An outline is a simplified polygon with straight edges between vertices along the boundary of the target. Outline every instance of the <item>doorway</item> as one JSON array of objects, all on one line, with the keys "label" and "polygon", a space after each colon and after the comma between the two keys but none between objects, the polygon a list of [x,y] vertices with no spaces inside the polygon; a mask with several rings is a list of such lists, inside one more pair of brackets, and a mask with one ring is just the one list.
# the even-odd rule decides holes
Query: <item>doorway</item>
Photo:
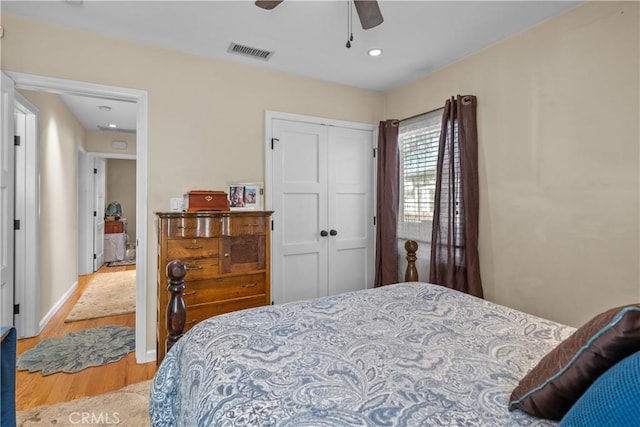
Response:
[{"label": "doorway", "polygon": [[[112,99],[124,100],[136,103],[137,108],[136,129],[137,160],[136,175],[136,221],[138,225],[136,247],[136,259],[141,268],[136,268],[136,313],[135,317],[136,335],[135,355],[137,363],[145,363],[155,359],[155,351],[146,349],[147,335],[147,272],[146,268],[147,254],[147,143],[147,95],[145,91],[67,80],[31,75],[22,73],[6,72],[15,83],[16,89],[22,89],[55,93],[68,93]],[[39,297],[39,289],[36,295],[27,295],[25,299],[33,301]],[[48,319],[46,315],[44,320],[38,319],[41,329]]]}]

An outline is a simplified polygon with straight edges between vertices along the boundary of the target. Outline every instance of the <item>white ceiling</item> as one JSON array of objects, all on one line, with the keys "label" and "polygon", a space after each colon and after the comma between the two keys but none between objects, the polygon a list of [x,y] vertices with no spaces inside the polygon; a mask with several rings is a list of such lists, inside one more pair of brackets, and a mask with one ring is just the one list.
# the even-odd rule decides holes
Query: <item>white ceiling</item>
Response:
[{"label": "white ceiling", "polygon": [[[348,1],[321,1],[287,0],[271,11],[257,8],[252,1],[78,1],[2,1],[2,12],[87,30],[158,46],[290,73],[376,91],[387,91],[432,72],[579,4],[575,1],[427,1],[380,0],[379,5],[385,21],[380,26],[366,31],[362,30],[355,10],[353,14],[353,40],[351,49],[346,49]],[[268,62],[231,54],[227,50],[231,41],[276,52]],[[382,57],[369,57],[366,52],[373,47],[383,48]],[[105,124],[103,117],[100,122],[94,120],[87,128]]]},{"label": "white ceiling", "polygon": [[[135,133],[136,127],[136,122],[137,104],[134,102],[126,102],[117,100],[97,98],[93,97],[67,94],[60,94],[61,99],[73,113],[86,130],[96,131],[101,130],[105,130]],[[115,125],[115,128],[110,128],[110,125]]]}]

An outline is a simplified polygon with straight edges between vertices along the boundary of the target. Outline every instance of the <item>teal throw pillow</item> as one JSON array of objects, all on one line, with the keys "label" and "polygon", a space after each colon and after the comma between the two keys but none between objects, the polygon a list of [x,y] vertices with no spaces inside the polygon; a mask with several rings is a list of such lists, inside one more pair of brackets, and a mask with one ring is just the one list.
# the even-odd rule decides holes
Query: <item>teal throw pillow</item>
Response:
[{"label": "teal throw pillow", "polygon": [[640,426],[640,351],[639,351],[617,363],[598,378],[576,402],[561,421],[558,427],[635,427]]}]

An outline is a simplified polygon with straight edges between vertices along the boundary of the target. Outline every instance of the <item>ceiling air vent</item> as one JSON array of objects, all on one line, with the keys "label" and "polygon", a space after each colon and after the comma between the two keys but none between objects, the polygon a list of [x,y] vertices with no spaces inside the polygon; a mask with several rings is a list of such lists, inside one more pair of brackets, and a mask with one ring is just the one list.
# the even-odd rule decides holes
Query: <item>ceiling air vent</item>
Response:
[{"label": "ceiling air vent", "polygon": [[239,44],[232,42],[231,43],[228,49],[228,52],[231,53],[263,60],[268,61],[275,52],[273,51],[268,51],[261,49]]}]

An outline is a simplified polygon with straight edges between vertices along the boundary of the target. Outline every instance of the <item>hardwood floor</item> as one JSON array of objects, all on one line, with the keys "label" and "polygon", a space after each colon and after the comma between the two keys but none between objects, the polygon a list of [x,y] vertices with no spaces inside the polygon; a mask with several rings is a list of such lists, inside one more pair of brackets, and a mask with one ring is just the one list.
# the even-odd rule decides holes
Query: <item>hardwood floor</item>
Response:
[{"label": "hardwood floor", "polygon": [[[20,410],[67,401],[81,397],[101,394],[116,390],[128,385],[150,379],[154,376],[156,369],[156,363],[136,364],[135,353],[131,352],[124,358],[117,362],[98,367],[88,368],[75,374],[59,373],[53,374],[43,377],[40,372],[18,371],[16,377],[16,409]],[[61,336],[84,329],[110,325],[119,325],[135,327],[135,313],[64,323],[64,320],[86,288],[95,273],[79,277],[77,289],[74,293],[48,324],[39,336],[32,338],[19,339],[17,345],[17,351],[18,355],[31,348],[40,342],[48,338]],[[108,267],[104,265],[97,273],[104,273],[136,269],[135,265],[118,267]]]}]

